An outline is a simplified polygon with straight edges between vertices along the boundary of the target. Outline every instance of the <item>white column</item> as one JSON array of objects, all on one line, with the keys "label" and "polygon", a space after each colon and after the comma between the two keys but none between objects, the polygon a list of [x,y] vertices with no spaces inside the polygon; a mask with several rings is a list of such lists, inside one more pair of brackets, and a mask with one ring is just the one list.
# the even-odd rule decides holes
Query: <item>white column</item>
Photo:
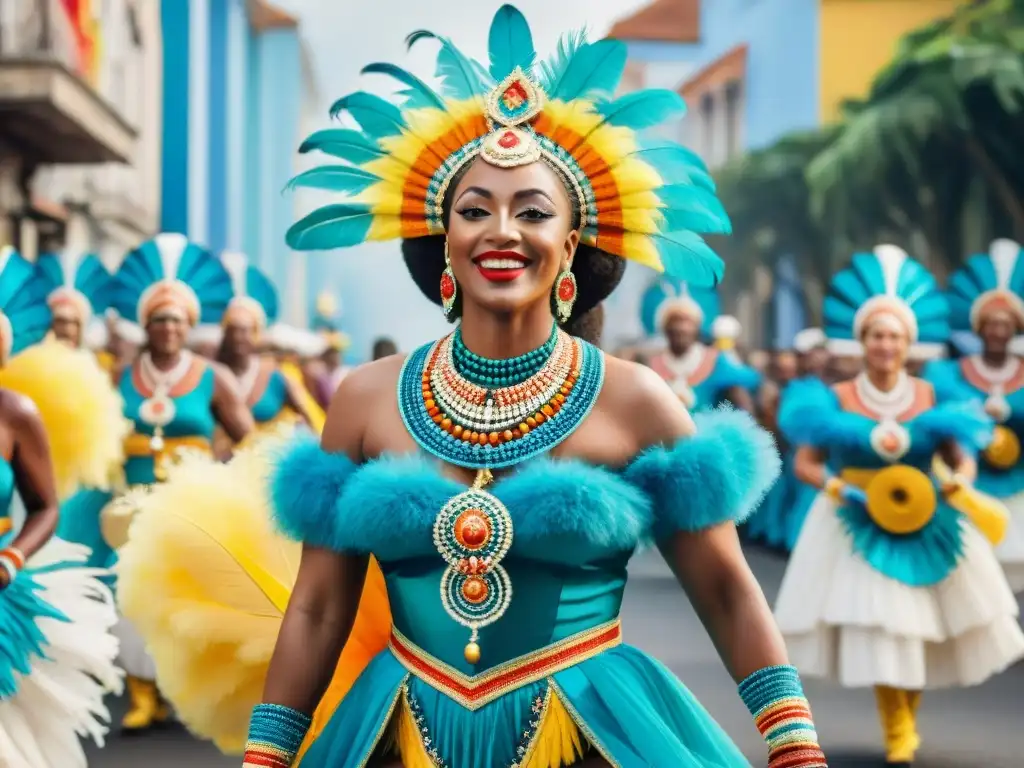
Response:
[{"label": "white column", "polygon": [[209,0],[186,0],[190,3],[189,54],[189,134],[188,183],[188,235],[190,239],[202,243],[207,239],[209,208],[208,204],[209,146]]}]

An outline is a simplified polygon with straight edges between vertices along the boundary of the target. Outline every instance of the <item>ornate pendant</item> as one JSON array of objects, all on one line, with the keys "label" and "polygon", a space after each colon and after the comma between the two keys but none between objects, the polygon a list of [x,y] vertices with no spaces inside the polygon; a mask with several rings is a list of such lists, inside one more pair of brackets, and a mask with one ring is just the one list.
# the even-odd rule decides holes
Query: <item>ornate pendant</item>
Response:
[{"label": "ornate pendant", "polygon": [[500,563],[510,549],[513,538],[513,524],[507,508],[494,496],[482,489],[491,479],[490,471],[480,470],[473,488],[452,498],[436,517],[433,532],[434,545],[448,565],[441,579],[440,590],[442,603],[446,611],[456,622],[470,630],[470,639],[464,650],[465,659],[472,665],[480,661],[479,630],[495,622],[505,614],[512,596],[512,586],[509,576]]},{"label": "ornate pendant", "polygon": [[[176,414],[176,409],[173,399],[158,391],[142,402],[139,408],[139,419],[154,428],[154,443],[158,440],[163,428],[173,422]],[[159,450],[155,445],[153,450]]]},{"label": "ornate pendant", "polygon": [[894,462],[902,459],[910,449],[911,442],[909,432],[900,424],[893,420],[884,420],[871,430],[870,437],[870,442],[873,449],[880,457],[890,462]]},{"label": "ornate pendant", "polygon": [[996,422],[1003,423],[1008,419],[1012,411],[1004,395],[1000,392],[995,392],[987,398],[984,404],[984,408],[987,414],[993,418]]}]

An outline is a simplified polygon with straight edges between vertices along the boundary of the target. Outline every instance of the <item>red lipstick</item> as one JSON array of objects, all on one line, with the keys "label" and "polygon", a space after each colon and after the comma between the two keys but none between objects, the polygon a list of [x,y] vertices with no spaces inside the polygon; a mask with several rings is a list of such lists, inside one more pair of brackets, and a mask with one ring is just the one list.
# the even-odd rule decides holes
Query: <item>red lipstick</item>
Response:
[{"label": "red lipstick", "polygon": [[513,281],[523,274],[530,262],[528,258],[514,251],[488,251],[474,258],[473,261],[482,276],[487,280],[493,282],[509,282]]}]

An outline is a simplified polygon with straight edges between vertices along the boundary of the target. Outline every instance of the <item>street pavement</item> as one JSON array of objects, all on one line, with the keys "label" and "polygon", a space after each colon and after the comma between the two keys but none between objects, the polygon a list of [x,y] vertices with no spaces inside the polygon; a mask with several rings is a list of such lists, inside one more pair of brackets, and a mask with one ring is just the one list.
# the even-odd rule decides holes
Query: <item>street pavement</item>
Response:
[{"label": "street pavement", "polygon": [[[634,558],[623,614],[626,640],[659,658],[679,676],[737,742],[757,768],[766,764],[764,746],[736,692],[734,683],[723,668],[708,637],[663,562],[653,552]],[[920,715],[923,746],[914,768],[1024,768],[1024,664],[1020,664],[1000,676],[974,689],[925,694]],[[848,691],[808,680],[806,687],[831,768],[881,768],[883,758],[873,694],[870,690]],[[140,738],[112,734],[105,749],[90,751],[90,768],[238,768],[241,759],[219,755],[210,745],[196,741],[180,728],[169,728]],[[774,599],[785,561],[769,553],[751,549],[747,555],[770,600]]]}]

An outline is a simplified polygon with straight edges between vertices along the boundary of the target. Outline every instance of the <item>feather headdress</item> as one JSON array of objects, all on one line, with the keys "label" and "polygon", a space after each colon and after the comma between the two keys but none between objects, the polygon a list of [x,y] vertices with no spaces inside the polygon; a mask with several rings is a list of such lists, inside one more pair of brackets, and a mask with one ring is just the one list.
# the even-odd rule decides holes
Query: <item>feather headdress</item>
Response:
[{"label": "feather headdress", "polygon": [[0,364],[24,349],[42,340],[50,329],[52,316],[46,301],[47,287],[32,264],[10,247],[0,247]]},{"label": "feather headdress", "polygon": [[163,233],[144,243],[126,256],[115,276],[111,303],[122,318],[135,318],[140,325],[145,325],[150,315],[161,306],[173,305],[186,312],[189,323],[219,323],[232,296],[232,285],[230,276],[222,263],[203,247],[191,242],[183,235],[175,233]]},{"label": "feather headdress", "polygon": [[964,332],[976,332],[987,312],[1001,310],[1009,312],[1024,329],[1024,248],[1018,243],[1008,239],[997,239],[990,245],[988,253],[972,255],[966,262],[950,279],[947,292],[950,308],[950,323],[954,330]]},{"label": "feather headdress", "polygon": [[258,268],[250,264],[246,256],[238,252],[223,252],[220,257],[232,280],[233,295],[223,319],[225,324],[240,316],[255,321],[257,328],[261,331],[278,318],[278,298],[277,291],[270,279]]},{"label": "feather headdress", "polygon": [[705,339],[712,337],[712,326],[719,315],[720,307],[717,292],[710,289],[697,287],[680,280],[661,277],[650,285],[641,298],[641,319],[645,329],[649,335],[654,336],[662,330],[669,317],[678,313],[692,317],[700,323],[702,335]]},{"label": "feather headdress", "polygon": [[300,152],[318,150],[346,162],[312,168],[293,178],[291,186],[320,188],[340,194],[339,201],[319,208],[291,227],[286,240],[297,251],[351,247],[365,241],[443,235],[442,201],[458,170],[476,158],[504,168],[543,160],[558,171],[580,202],[581,242],[699,285],[713,286],[721,279],[723,264],[697,233],[727,233],[730,226],[705,165],[695,154],[673,142],[641,137],[641,131],[682,115],[686,106],[674,91],[651,89],[613,98],[626,64],[626,44],[611,39],[588,43],[582,34],[566,37],[551,61],[538,62],[529,25],[519,11],[508,4],[499,9],[490,28],[488,66],[469,59],[447,39],[423,30],[408,36],[409,46],[428,39],[440,43],[436,71],[442,85],[438,93],[412,73],[388,63],[369,64],[363,73],[388,75],[403,86],[401,107],[364,91],[347,95],[332,105],[331,116],[348,113],[363,130],[333,129],[317,131],[302,144]]},{"label": "feather headdress", "polygon": [[855,253],[850,265],[833,277],[824,304],[825,332],[830,350],[840,355],[858,356],[863,353],[861,337],[870,320],[880,314],[886,314],[896,318],[908,334],[911,344],[910,355],[918,360],[942,356],[950,333],[947,301],[930,272],[902,249],[893,245],[878,245],[869,253]]},{"label": "feather headdress", "polygon": [[47,302],[55,316],[68,313],[84,327],[92,317],[100,317],[108,309],[113,285],[113,278],[96,255],[66,251],[41,255],[35,265],[48,290]]}]

